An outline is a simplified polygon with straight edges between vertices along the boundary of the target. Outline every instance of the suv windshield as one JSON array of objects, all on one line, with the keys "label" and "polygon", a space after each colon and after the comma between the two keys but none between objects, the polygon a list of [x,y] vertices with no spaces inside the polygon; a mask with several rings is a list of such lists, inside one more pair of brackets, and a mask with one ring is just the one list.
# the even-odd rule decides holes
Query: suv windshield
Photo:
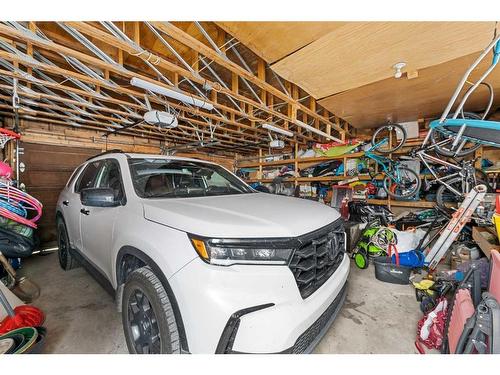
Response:
[{"label": "suv windshield", "polygon": [[133,158],[128,160],[134,187],[136,192],[140,197],[147,198],[162,198],[191,197],[212,196],[236,194],[253,193],[252,189],[243,183],[233,175],[220,166],[200,162],[155,158]]}]

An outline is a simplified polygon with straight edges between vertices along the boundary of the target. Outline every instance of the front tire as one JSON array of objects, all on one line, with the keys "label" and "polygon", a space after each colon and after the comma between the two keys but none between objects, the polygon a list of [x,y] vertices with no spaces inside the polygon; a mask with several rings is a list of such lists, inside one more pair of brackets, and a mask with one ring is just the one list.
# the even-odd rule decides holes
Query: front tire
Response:
[{"label": "front tire", "polygon": [[171,304],[167,294],[161,282],[148,266],[133,271],[128,277],[123,291],[122,306],[122,320],[127,346],[130,353],[135,354],[167,354],[180,353],[179,331]]},{"label": "front tire", "polygon": [[[372,137],[371,143],[373,147],[377,146],[382,140],[386,140],[387,143],[391,137],[395,145],[390,148],[388,143],[378,146],[375,150],[382,154],[389,154],[399,149],[403,146],[405,142],[407,137],[406,130],[399,124],[394,123],[392,124],[388,124],[378,128],[374,133]],[[398,134],[401,138],[398,142]]]},{"label": "front tire", "polygon": [[62,269],[66,271],[76,268],[80,266],[76,259],[72,256],[70,249],[70,244],[68,235],[65,223],[62,218],[57,218],[57,233],[58,253],[58,257],[59,263]]}]

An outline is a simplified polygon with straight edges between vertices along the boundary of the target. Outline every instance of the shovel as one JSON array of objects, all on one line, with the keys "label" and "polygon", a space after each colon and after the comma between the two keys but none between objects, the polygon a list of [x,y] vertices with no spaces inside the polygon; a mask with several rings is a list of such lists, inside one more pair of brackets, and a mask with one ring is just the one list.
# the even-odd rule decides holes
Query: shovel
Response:
[{"label": "shovel", "polygon": [[26,303],[30,303],[39,297],[40,293],[40,289],[38,285],[26,277],[19,277],[18,279],[16,272],[12,267],[5,256],[0,252],[0,263],[13,281],[12,285],[8,288],[19,298]]}]

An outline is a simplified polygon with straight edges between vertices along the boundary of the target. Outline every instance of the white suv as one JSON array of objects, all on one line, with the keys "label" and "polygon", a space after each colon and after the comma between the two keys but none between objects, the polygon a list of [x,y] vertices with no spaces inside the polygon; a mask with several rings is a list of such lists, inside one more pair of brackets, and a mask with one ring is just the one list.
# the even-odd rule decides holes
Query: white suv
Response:
[{"label": "white suv", "polygon": [[349,264],[345,251],[345,233],[337,211],[317,202],[257,192],[225,168],[208,162],[184,158],[112,152],[95,156],[77,168],[61,193],[57,205],[59,260],[64,270],[83,264],[107,290],[114,294],[121,312],[127,345],[130,353],[300,353],[312,351],[333,321],[345,298]]}]

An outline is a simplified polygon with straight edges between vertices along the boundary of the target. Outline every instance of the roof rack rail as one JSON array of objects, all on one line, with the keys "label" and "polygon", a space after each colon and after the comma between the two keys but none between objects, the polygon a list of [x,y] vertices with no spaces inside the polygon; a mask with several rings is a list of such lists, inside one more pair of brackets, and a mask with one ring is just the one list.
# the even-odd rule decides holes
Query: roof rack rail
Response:
[{"label": "roof rack rail", "polygon": [[118,149],[111,149],[113,150],[108,150],[93,156],[92,156],[85,160],[88,161],[97,157],[102,156],[107,154],[116,153],[125,153],[122,150]]}]

